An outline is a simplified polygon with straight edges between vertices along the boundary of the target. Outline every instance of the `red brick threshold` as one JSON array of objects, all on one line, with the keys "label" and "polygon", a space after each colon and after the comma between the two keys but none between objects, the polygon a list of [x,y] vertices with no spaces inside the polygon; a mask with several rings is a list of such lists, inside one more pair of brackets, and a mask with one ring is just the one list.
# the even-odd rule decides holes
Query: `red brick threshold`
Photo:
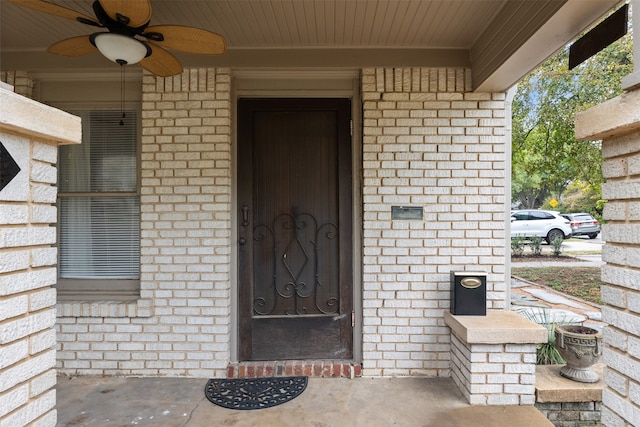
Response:
[{"label": "red brick threshold", "polygon": [[289,361],[257,361],[230,363],[227,369],[227,378],[250,378],[273,377],[296,376],[304,376],[320,378],[353,378],[362,376],[362,368],[361,364],[350,363],[342,360],[312,360],[298,361],[291,360]]}]

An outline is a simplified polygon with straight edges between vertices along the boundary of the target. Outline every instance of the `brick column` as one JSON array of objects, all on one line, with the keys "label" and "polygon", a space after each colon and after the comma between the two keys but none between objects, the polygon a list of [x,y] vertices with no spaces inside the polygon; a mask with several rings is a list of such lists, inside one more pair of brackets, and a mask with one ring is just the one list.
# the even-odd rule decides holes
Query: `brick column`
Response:
[{"label": "brick column", "polygon": [[606,222],[602,232],[604,241],[602,278],[605,283],[602,287],[602,299],[606,305],[602,309],[603,320],[609,324],[604,331],[605,346],[603,360],[607,366],[604,377],[605,385],[603,397],[602,422],[608,426],[621,426],[638,425],[640,417],[640,111],[640,89],[622,95],[576,116],[576,137],[581,139],[602,140],[603,172],[606,182],[602,187],[602,198],[608,200],[602,216]]},{"label": "brick column", "polygon": [[2,169],[0,176],[0,426],[22,426],[27,425],[56,426],[55,393],[52,387],[56,384],[55,359],[55,310],[56,294],[52,286],[56,281],[56,187],[57,145],[63,143],[79,143],[81,139],[81,127],[79,118],[15,94],[5,85],[0,90],[0,162]]}]

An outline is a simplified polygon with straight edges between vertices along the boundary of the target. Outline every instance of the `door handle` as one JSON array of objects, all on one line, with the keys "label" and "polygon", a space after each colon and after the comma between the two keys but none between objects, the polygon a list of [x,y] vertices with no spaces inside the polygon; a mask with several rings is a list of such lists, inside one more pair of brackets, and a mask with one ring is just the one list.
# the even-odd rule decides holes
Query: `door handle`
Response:
[{"label": "door handle", "polygon": [[245,245],[246,243],[246,239],[243,237],[239,239],[239,244],[241,245]]},{"label": "door handle", "polygon": [[242,215],[242,225],[246,227],[247,226],[249,225],[248,213],[249,209],[248,205],[246,203],[244,204],[243,204],[241,209]]}]

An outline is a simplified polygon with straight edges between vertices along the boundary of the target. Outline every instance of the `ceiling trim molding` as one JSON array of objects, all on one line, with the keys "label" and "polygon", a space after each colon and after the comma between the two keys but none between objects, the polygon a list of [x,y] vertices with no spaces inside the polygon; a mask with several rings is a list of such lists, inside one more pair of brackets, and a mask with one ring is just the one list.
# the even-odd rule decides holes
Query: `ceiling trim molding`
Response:
[{"label": "ceiling trim molding", "polygon": [[[120,70],[117,67],[113,72],[102,69],[59,69],[47,71],[37,71],[29,73],[34,80],[56,82],[120,82],[121,78]],[[142,81],[142,69],[138,67],[134,68],[127,68],[125,75],[125,82]]]},{"label": "ceiling trim molding", "polygon": [[232,74],[234,78],[241,79],[281,79],[290,80],[294,79],[298,80],[319,79],[349,79],[358,78],[360,74],[360,67],[354,69],[348,70],[343,69],[339,70],[330,70],[308,69],[304,68],[300,69],[233,69]]},{"label": "ceiling trim molding", "polygon": [[385,67],[470,67],[469,51],[465,49],[372,48],[354,48],[270,49],[255,48],[257,49],[228,49],[224,55],[211,57],[183,54],[176,54],[185,67],[190,66],[225,66],[237,68],[346,68]]},{"label": "ceiling trim molding", "polygon": [[[404,67],[470,67],[469,52],[465,49],[418,49],[414,48],[354,49],[337,48],[325,49],[235,49],[229,48],[225,54],[217,56],[198,55],[179,53],[175,54],[185,68],[227,67],[232,68],[288,68],[292,69],[309,68],[325,69],[329,68]],[[118,65],[106,60],[100,55],[88,55],[81,57],[62,57],[44,52],[0,52],[0,61],[4,70],[26,70],[36,73],[52,70],[69,72],[84,69],[108,72],[112,69],[119,74]],[[132,71],[141,67],[133,66]]]}]

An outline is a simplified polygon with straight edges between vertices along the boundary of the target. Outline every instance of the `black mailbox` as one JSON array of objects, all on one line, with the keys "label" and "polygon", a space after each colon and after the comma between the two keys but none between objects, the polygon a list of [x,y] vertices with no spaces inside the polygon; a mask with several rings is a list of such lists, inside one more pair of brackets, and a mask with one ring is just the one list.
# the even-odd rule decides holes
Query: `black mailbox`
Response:
[{"label": "black mailbox", "polygon": [[458,272],[450,271],[451,294],[450,303],[450,312],[455,315],[486,315],[486,273],[482,272]]}]

